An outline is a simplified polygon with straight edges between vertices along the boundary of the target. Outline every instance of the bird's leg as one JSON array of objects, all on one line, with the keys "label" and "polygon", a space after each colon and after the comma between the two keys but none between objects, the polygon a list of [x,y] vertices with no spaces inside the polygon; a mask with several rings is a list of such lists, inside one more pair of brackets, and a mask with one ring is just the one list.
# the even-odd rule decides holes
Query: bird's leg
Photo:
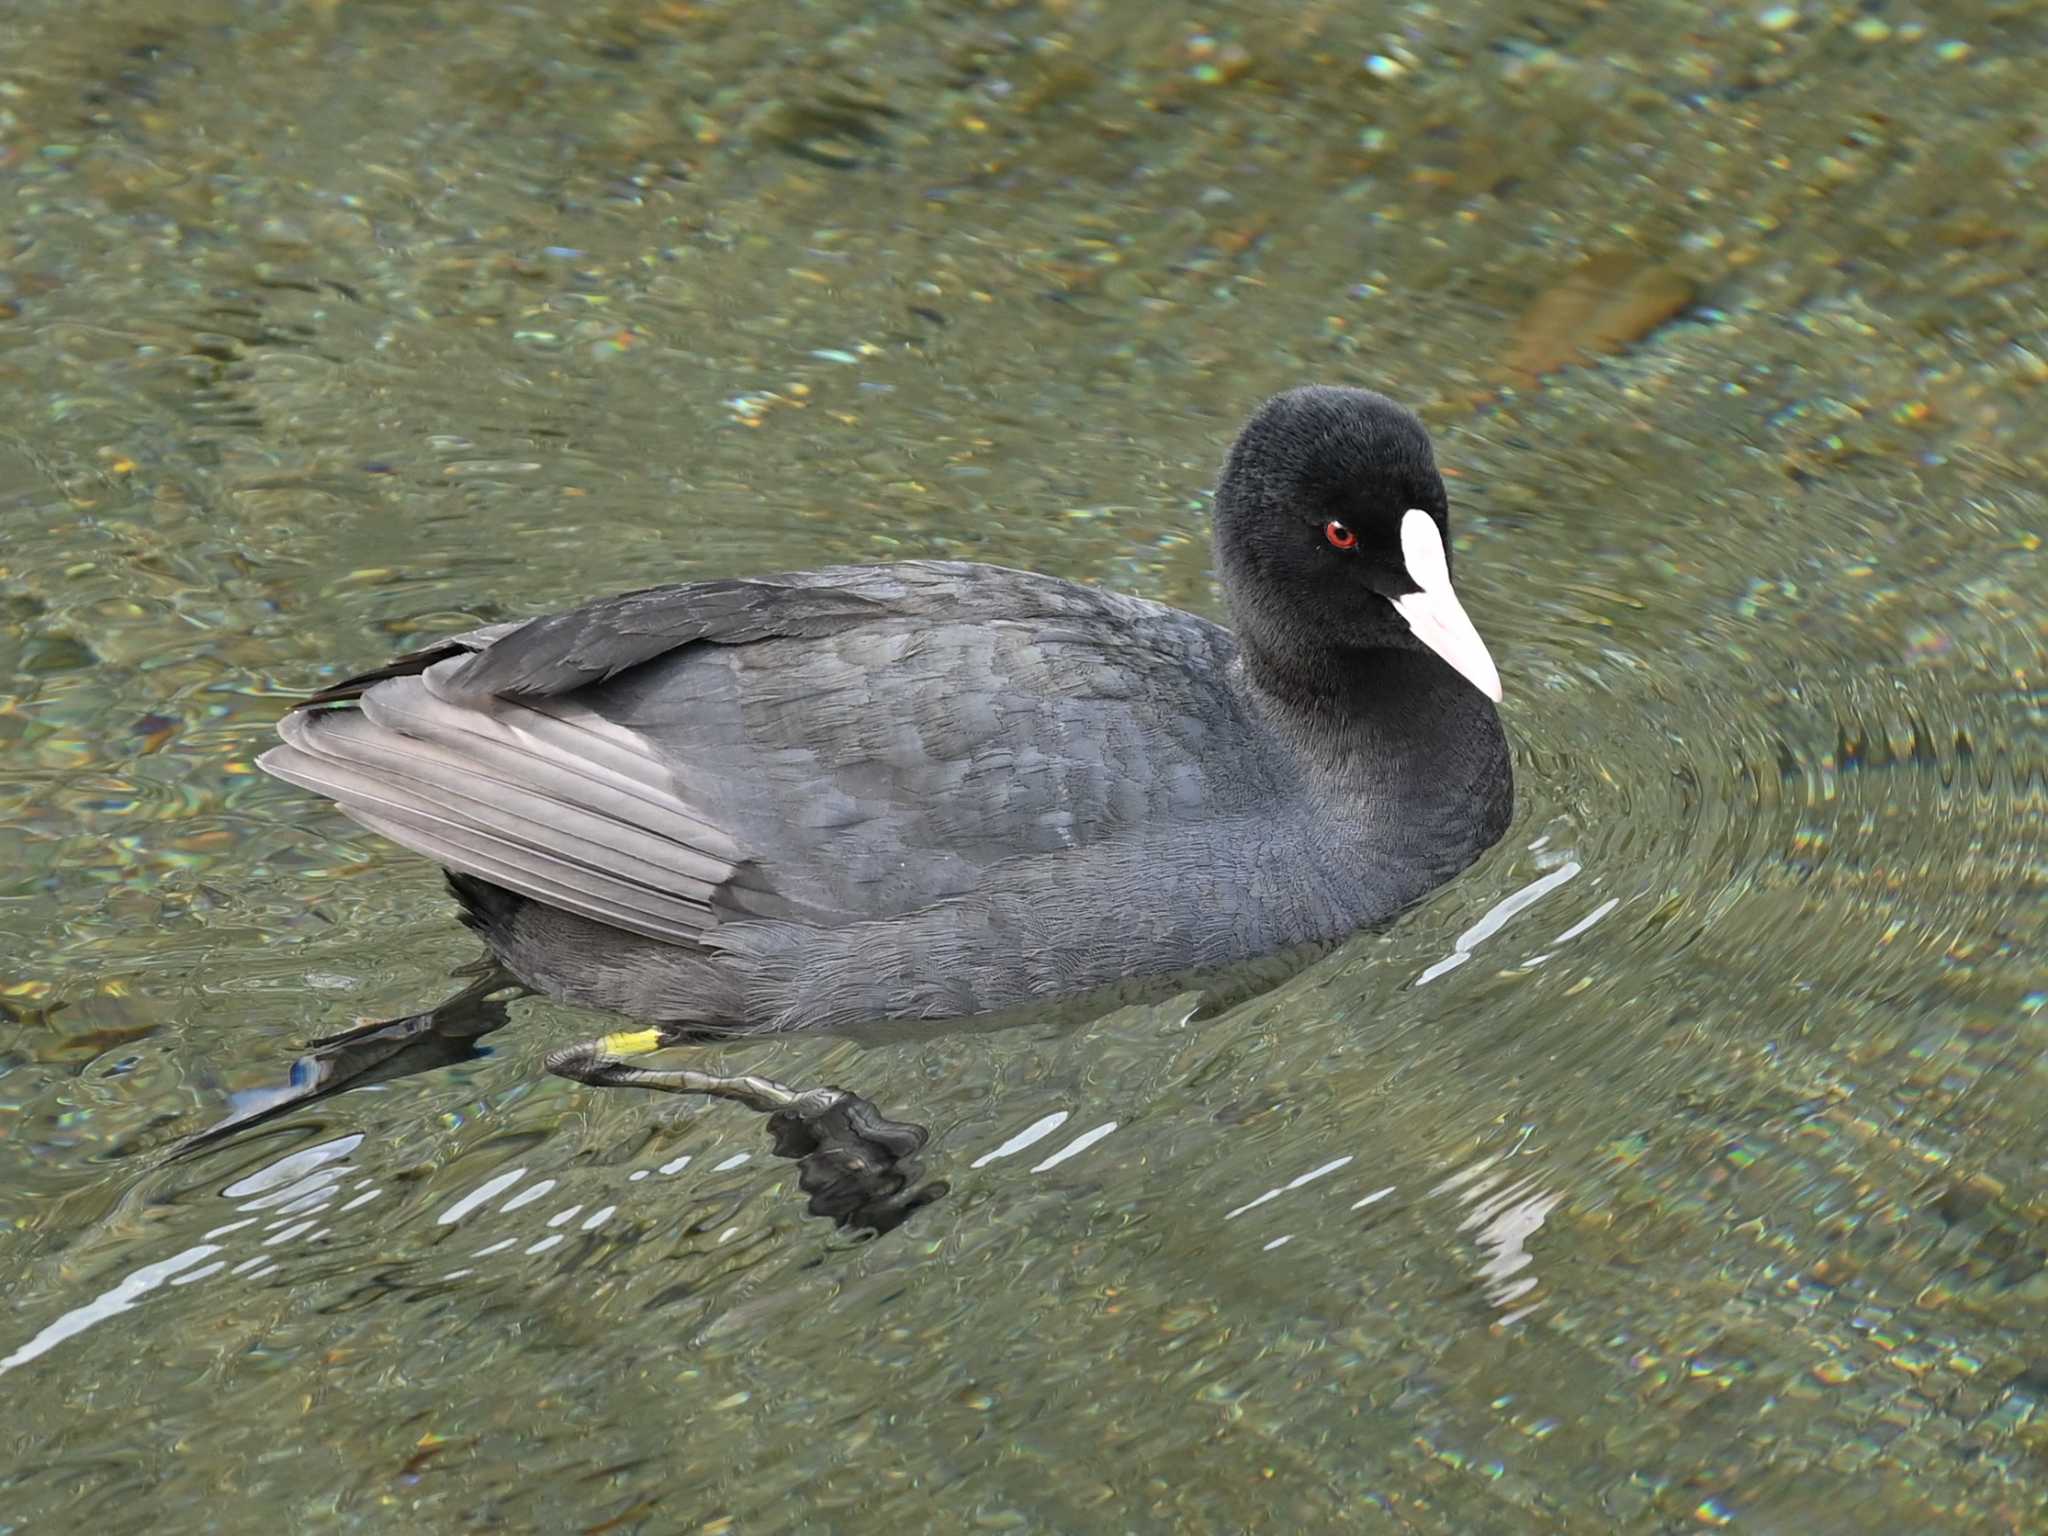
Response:
[{"label": "bird's leg", "polygon": [[676,1093],[699,1094],[736,1101],[756,1111],[771,1114],[787,1110],[801,1114],[815,1113],[850,1095],[838,1088],[794,1089],[772,1079],[751,1075],[720,1076],[682,1068],[658,1070],[631,1065],[631,1058],[652,1054],[688,1039],[655,1027],[636,1031],[609,1034],[551,1052],[545,1059],[546,1070],[585,1084],[604,1087],[629,1086]]},{"label": "bird's leg", "polygon": [[632,1065],[632,1059],[695,1039],[687,1031],[650,1029],[607,1035],[550,1053],[545,1062],[550,1071],[593,1086],[630,1086],[730,1099],[765,1115],[775,1154],[795,1162],[810,1213],[828,1217],[844,1230],[885,1234],[949,1191],[946,1182],[924,1183],[917,1159],[930,1134],[920,1125],[890,1120],[862,1095],[831,1087],[798,1090],[771,1079],[750,1075],[721,1076],[684,1069],[657,1070]]}]

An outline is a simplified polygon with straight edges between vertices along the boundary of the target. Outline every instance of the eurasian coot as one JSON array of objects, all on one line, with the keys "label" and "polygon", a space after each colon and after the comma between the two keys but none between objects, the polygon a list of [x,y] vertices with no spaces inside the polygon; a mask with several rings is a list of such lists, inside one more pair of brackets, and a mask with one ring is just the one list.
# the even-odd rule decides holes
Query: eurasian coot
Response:
[{"label": "eurasian coot", "polygon": [[622,1059],[680,1038],[975,1014],[1140,976],[1215,967],[1380,921],[1470,865],[1507,828],[1513,795],[1496,668],[1451,587],[1446,493],[1421,422],[1381,394],[1312,386],[1267,401],[1231,449],[1214,501],[1215,558],[1235,626],[1050,576],[979,564],[924,561],[662,586],[456,637],[320,693],[285,717],[263,769],[333,799],[353,819],[438,862],[500,968],[494,979],[663,1025],[558,1052],[549,1065],[582,1079],[698,1087],[697,1076],[627,1070]]}]

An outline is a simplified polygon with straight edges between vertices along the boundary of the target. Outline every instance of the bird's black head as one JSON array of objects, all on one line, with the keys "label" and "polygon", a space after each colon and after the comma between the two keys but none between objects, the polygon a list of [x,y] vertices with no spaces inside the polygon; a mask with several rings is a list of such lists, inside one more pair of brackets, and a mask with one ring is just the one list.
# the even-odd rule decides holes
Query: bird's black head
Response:
[{"label": "bird's black head", "polygon": [[1490,659],[1450,587],[1447,497],[1427,432],[1415,415],[1379,394],[1360,389],[1314,386],[1292,390],[1267,401],[1244,427],[1229,454],[1214,502],[1216,556],[1235,623],[1246,643],[1279,664],[1376,647],[1427,648],[1483,692],[1499,698],[1499,682]]}]

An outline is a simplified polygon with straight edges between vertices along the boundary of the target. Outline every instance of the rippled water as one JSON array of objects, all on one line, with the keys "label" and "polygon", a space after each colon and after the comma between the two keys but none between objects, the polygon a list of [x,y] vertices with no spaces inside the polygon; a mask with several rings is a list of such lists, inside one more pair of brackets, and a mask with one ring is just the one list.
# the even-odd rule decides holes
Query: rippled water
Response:
[{"label": "rippled water", "polygon": [[[2044,256],[2048,36],[2038,7],[1698,8],[760,4],[62,7],[37,0],[0,35],[0,830],[0,1276],[0,1531],[265,1529],[1868,1530],[2038,1531],[2048,1519],[2048,972],[2044,939]],[[328,1100],[183,1162],[168,1147],[282,1078],[300,1040],[437,1001],[471,951],[430,869],[250,767],[292,697],[432,634],[653,580],[921,554],[1031,565],[1212,611],[1205,492],[1235,421],[1266,391],[1312,378],[1379,385],[1424,410],[1452,479],[1462,587],[1502,666],[1521,789],[1516,828],[1479,866],[1401,920],[1248,997],[1156,994],[1094,1012],[721,1050],[719,1067],[847,1087],[930,1138],[902,1177],[923,1206],[875,1238],[816,1214],[828,1158],[739,1106],[581,1089],[539,1071],[545,1050],[614,1022],[529,1000],[478,1058]]]}]

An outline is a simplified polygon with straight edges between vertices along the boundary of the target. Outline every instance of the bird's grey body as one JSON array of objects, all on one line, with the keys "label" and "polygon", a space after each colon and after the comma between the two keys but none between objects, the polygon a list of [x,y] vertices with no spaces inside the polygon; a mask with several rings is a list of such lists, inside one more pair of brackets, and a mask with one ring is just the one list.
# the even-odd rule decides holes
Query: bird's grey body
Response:
[{"label": "bird's grey body", "polygon": [[1039,575],[975,564],[915,562],[656,588],[532,622],[468,634],[329,695],[356,707],[296,712],[264,768],[334,798],[350,816],[457,871],[468,915],[509,972],[534,989],[647,1020],[747,1032],[980,1013],[1139,976],[1221,966],[1384,919],[1464,866],[1500,835],[1508,809],[1505,745],[1490,704],[1472,687],[1437,687],[1444,664],[1422,650],[1388,650],[1352,679],[1348,698],[1303,706],[1259,682],[1229,630],[1173,608]]},{"label": "bird's grey body", "polygon": [[[663,1025],[625,1045],[578,1047],[550,1061],[578,1078],[704,1090],[702,1074],[648,1074],[621,1061],[691,1032],[749,1033],[982,1013],[1135,978],[1207,969],[1334,938],[1386,918],[1467,866],[1506,829],[1513,798],[1497,671],[1450,584],[1447,499],[1423,425],[1391,401],[1361,390],[1309,388],[1267,401],[1235,442],[1216,495],[1216,558],[1235,626],[1052,577],[983,565],[913,562],[661,587],[459,637],[326,691],[286,717],[266,770],[326,795],[362,823],[439,862],[499,967],[463,995],[480,998],[496,978]],[[329,1039],[332,1051],[394,1050],[422,1027],[406,1021]]]}]

